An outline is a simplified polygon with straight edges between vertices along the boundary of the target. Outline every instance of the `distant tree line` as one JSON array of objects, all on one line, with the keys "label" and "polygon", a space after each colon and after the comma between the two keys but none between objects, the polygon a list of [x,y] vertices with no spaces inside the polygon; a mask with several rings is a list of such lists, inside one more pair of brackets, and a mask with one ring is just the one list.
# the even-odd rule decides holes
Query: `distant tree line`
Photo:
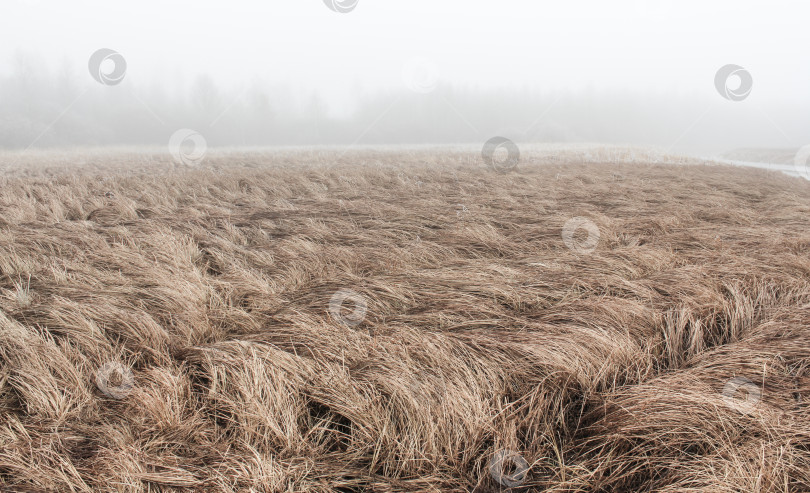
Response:
[{"label": "distant tree line", "polygon": [[0,78],[0,148],[130,145],[164,145],[175,130],[188,127],[202,134],[210,146],[233,146],[480,143],[497,134],[521,142],[598,142],[647,145],[703,150],[749,146],[798,147],[810,141],[810,112],[795,107],[769,108],[767,117],[779,123],[779,133],[755,107],[718,99],[714,112],[705,111],[711,102],[704,96],[675,95],[641,96],[636,94],[590,90],[541,94],[529,88],[518,90],[476,90],[440,85],[427,95],[403,90],[359,95],[353,113],[341,118],[330,116],[329,105],[316,94],[301,102],[289,88],[254,82],[241,91],[223,91],[211,76],[199,75],[185,88],[171,88],[157,81],[143,86],[125,80],[120,86],[104,87],[68,65],[50,71],[40,65],[20,54]]}]

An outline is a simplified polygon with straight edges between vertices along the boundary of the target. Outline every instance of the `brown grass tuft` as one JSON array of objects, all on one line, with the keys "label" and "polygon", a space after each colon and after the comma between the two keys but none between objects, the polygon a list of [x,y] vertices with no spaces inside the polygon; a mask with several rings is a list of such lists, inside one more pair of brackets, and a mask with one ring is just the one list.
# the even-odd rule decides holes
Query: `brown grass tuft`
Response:
[{"label": "brown grass tuft", "polygon": [[[763,171],[714,166],[624,163],[603,154],[542,155],[527,152],[516,173],[489,172],[469,153],[454,150],[408,152],[368,151],[340,154],[329,152],[215,153],[197,170],[171,166],[160,156],[88,153],[79,167],[67,156],[33,156],[0,180],[0,487],[14,491],[358,491],[503,491],[490,472],[493,455],[515,450],[530,467],[515,491],[593,492],[810,491],[810,272],[808,223],[810,183]],[[567,248],[561,230],[571,218],[583,218],[598,227],[599,241],[592,254]],[[340,289],[360,293],[367,307],[357,323],[345,318],[355,307],[330,312],[330,302]],[[108,363],[131,369],[135,384],[126,389],[120,372],[105,382],[119,393],[98,388],[97,373]],[[728,382],[751,382],[735,394]],[[571,238],[585,242],[581,229]]]}]

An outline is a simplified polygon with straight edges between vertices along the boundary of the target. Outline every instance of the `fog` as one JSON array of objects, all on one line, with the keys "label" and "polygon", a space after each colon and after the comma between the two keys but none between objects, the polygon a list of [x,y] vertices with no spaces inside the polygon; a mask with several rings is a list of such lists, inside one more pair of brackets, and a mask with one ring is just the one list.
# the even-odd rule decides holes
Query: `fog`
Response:
[{"label": "fog", "polygon": [[810,143],[810,34],[805,24],[810,8],[800,2],[626,0],[562,2],[426,0],[403,1],[339,0],[135,2],[5,0],[0,26],[0,147],[15,149],[82,146],[165,145],[179,129],[194,129],[212,146],[361,145],[482,143],[497,134],[519,142],[586,142],[651,146],[688,153],[719,153],[741,147],[796,148]]}]

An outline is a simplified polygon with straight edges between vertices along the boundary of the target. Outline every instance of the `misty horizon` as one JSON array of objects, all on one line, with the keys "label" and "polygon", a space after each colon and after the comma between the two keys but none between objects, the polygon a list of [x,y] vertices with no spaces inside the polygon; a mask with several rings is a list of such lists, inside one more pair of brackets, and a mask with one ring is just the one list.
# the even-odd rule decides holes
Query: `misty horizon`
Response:
[{"label": "misty horizon", "polygon": [[[198,132],[209,146],[406,145],[479,144],[496,135],[521,143],[594,143],[656,147],[675,152],[717,154],[740,148],[798,148],[810,142],[810,100],[803,89],[810,80],[810,66],[801,62],[802,17],[795,15],[796,2],[777,2],[764,8],[753,2],[721,2],[712,6],[664,0],[618,2],[610,7],[588,1],[586,6],[536,5],[528,12],[516,1],[501,2],[496,8],[483,2],[412,2],[397,6],[355,2],[344,12],[333,11],[322,1],[268,6],[254,2],[239,2],[225,13],[205,9],[215,4],[165,5],[150,1],[134,6],[110,6],[87,0],[67,6],[55,2],[11,1],[5,31],[16,40],[0,51],[0,145],[3,149],[57,148],[78,146],[165,145],[180,128]],[[716,74],[731,64],[740,67],[753,85],[739,101],[724,97],[715,83]],[[736,72],[727,76],[726,91],[736,89],[743,81]],[[99,52],[121,58],[118,68],[108,55],[94,68],[93,56]],[[115,82],[101,79],[117,69],[122,70]]]}]

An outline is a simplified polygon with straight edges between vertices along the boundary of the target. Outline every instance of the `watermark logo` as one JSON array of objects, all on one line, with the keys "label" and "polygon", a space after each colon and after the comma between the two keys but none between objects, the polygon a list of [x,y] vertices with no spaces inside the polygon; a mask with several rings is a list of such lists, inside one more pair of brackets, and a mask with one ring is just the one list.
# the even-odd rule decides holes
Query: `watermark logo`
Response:
[{"label": "watermark logo", "polygon": [[760,388],[750,380],[744,377],[735,377],[728,381],[725,385],[722,391],[723,399],[727,406],[742,413],[747,414],[752,413],[760,402],[762,396]]},{"label": "watermark logo", "polygon": [[413,58],[404,64],[402,71],[402,79],[406,87],[415,93],[426,94],[433,92],[438,87],[440,79],[438,67],[433,61],[423,58]]},{"label": "watermark logo", "polygon": [[[600,237],[600,231],[597,225],[588,219],[583,217],[575,217],[566,221],[562,229],[562,238],[565,245],[573,252],[579,254],[589,254],[596,250]],[[587,232],[587,237],[583,240],[576,240],[575,233],[581,229]]]},{"label": "watermark logo", "polygon": [[348,13],[354,10],[357,5],[359,0],[323,0],[326,6],[332,10],[339,13]]},{"label": "watermark logo", "polygon": [[504,137],[497,136],[488,140],[484,145],[482,151],[482,156],[486,165],[493,168],[497,172],[504,173],[515,169],[519,163],[520,157],[520,151],[517,145],[512,141]]},{"label": "watermark logo", "polygon": [[134,386],[134,379],[133,374],[130,368],[118,362],[108,362],[100,368],[96,374],[96,383],[99,389],[106,395],[115,399],[124,399],[132,390]]},{"label": "watermark logo", "polygon": [[123,81],[127,68],[127,64],[125,58],[119,53],[113,50],[104,48],[98,50],[92,54],[88,62],[88,66],[91,76],[99,83],[110,86],[118,84]]},{"label": "watermark logo", "polygon": [[[357,326],[364,320],[367,312],[367,303],[365,297],[355,291],[346,289],[341,289],[334,294],[331,299],[329,305],[329,312],[334,319],[348,326],[353,327]],[[354,307],[350,313],[344,313],[343,306],[347,301],[353,303]]]},{"label": "watermark logo", "polygon": [[494,454],[489,463],[489,471],[494,480],[502,486],[511,488],[520,486],[525,480],[528,472],[529,466],[527,461],[517,452],[506,450],[501,450]]},{"label": "watermark logo", "polygon": [[437,396],[443,399],[447,391],[447,384],[443,378],[435,384],[420,381],[414,378],[409,381],[408,386],[411,395],[420,398],[430,398]]},{"label": "watermark logo", "polygon": [[810,179],[810,168],[808,165],[808,161],[810,161],[810,145],[806,145],[801,147],[797,153],[794,158],[794,168],[798,175],[806,179]]},{"label": "watermark logo", "polygon": [[196,166],[203,160],[207,151],[207,144],[205,138],[196,131],[188,129],[182,129],[177,131],[170,137],[169,144],[169,150],[176,162],[189,166]]},{"label": "watermark logo", "polygon": [[[741,101],[747,98],[752,89],[753,83],[753,79],[750,73],[742,67],[734,64],[729,64],[720,68],[717,72],[715,78],[715,86],[719,94],[730,101]],[[739,84],[734,88],[733,80],[738,80]]]}]

